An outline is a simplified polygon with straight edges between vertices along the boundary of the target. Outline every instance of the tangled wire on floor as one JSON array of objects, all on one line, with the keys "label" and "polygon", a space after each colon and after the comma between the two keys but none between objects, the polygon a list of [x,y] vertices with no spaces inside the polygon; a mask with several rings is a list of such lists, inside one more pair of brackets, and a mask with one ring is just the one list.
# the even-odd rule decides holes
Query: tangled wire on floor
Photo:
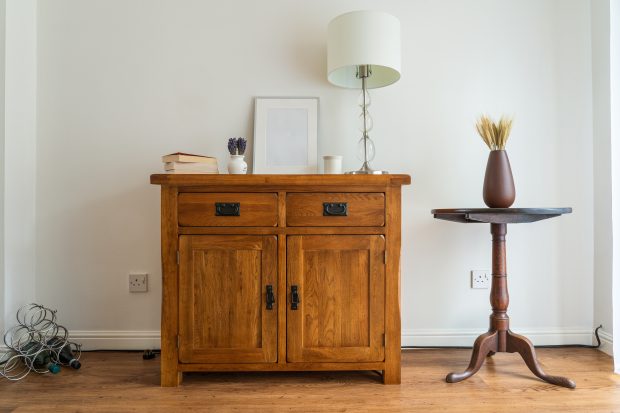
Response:
[{"label": "tangled wire on floor", "polygon": [[81,354],[81,346],[69,340],[69,334],[66,328],[56,322],[56,310],[52,310],[42,305],[32,303],[21,307],[16,314],[18,324],[6,332],[4,336],[4,343],[9,350],[0,355],[0,375],[12,381],[16,381],[24,378],[32,371],[42,374],[50,372],[55,374],[60,371],[61,365],[70,366],[75,369],[79,369],[82,365],[79,361]]}]

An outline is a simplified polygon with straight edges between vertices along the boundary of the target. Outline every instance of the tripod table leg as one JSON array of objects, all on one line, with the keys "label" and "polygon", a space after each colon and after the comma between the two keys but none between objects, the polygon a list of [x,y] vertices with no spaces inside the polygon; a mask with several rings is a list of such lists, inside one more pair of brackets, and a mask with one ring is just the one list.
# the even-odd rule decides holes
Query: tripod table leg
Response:
[{"label": "tripod table leg", "polygon": [[507,352],[518,352],[522,357],[528,367],[536,376],[545,381],[552,384],[569,388],[575,388],[576,386],[575,382],[570,379],[565,377],[548,375],[543,371],[538,362],[533,344],[525,337],[508,331],[507,338]]},{"label": "tripod table leg", "polygon": [[497,350],[498,336],[497,331],[490,331],[479,336],[475,341],[472,356],[468,367],[463,373],[451,373],[446,376],[446,381],[449,383],[455,383],[467,379],[476,373],[480,368],[489,352]]}]

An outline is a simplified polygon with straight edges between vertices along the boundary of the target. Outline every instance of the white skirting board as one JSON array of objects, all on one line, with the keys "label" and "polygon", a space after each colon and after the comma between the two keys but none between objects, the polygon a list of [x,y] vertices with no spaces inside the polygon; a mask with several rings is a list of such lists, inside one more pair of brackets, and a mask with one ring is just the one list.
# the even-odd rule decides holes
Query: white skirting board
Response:
[{"label": "white skirting board", "polygon": [[83,345],[82,350],[135,350],[156,349],[160,349],[160,331],[102,331],[93,330],[91,331],[69,330],[70,340]]},{"label": "white skirting board", "polygon": [[[599,349],[605,353],[611,356],[613,356],[613,338],[611,334],[602,329],[600,330],[599,331],[599,337],[601,341],[601,345]],[[594,342],[596,342],[594,338]]]},{"label": "white skirting board", "polygon": [[[82,331],[74,330],[69,332],[71,340],[82,344],[84,350],[133,350],[160,349],[160,331]],[[414,346],[418,347],[427,346],[433,347],[438,346],[472,346],[475,339],[484,331],[464,330],[402,330],[402,347]],[[591,330],[576,328],[537,330],[515,330],[515,333],[527,336],[536,345],[558,345],[581,344],[590,345],[596,342]],[[601,350],[611,355],[612,336],[600,329],[600,335],[602,343]]]},{"label": "white skirting board", "polygon": [[[477,330],[403,330],[402,335],[402,347],[414,346],[416,347],[427,346],[431,347],[438,346],[472,346],[476,338],[485,331]],[[513,330],[514,333],[526,336],[535,346],[550,345],[567,345],[576,344],[591,345],[595,342],[592,330],[575,328],[565,328],[563,329],[545,329]]]}]

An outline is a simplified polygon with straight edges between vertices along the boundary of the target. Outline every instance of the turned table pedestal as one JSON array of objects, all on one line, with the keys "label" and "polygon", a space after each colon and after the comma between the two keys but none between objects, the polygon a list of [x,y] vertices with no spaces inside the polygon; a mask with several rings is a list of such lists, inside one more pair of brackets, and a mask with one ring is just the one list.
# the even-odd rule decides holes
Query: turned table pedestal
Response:
[{"label": "turned table pedestal", "polygon": [[566,377],[547,375],[540,366],[536,357],[534,346],[526,337],[513,333],[509,328],[509,318],[507,314],[509,299],[507,283],[505,237],[508,223],[528,223],[555,217],[572,212],[572,208],[481,208],[479,209],[435,209],[431,211],[435,218],[445,220],[463,223],[490,223],[492,238],[492,285],[490,295],[490,300],[493,312],[490,317],[490,326],[489,331],[479,336],[475,341],[471,358],[468,368],[463,373],[451,373],[447,375],[446,382],[453,383],[464,380],[472,376],[479,370],[487,356],[491,356],[497,352],[519,353],[528,367],[536,376],[545,381],[552,384],[575,389],[575,383]]}]

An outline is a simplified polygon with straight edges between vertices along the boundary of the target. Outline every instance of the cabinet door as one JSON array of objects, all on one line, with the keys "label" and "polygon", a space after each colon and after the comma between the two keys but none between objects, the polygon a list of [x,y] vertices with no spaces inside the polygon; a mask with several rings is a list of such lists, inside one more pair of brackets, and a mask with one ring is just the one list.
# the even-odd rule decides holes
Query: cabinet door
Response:
[{"label": "cabinet door", "polygon": [[180,236],[179,303],[180,361],[186,363],[244,363],[277,361],[277,304],[269,306],[267,300],[268,285],[277,298],[277,283],[276,236],[216,235],[200,235],[196,236]]},{"label": "cabinet door", "polygon": [[[385,241],[382,235],[305,235],[287,237],[287,284],[288,288],[287,319],[287,361],[292,362],[360,362],[384,360],[384,294],[385,266],[384,261]],[[296,287],[299,300],[296,310],[293,304],[294,298],[291,290]]]}]

